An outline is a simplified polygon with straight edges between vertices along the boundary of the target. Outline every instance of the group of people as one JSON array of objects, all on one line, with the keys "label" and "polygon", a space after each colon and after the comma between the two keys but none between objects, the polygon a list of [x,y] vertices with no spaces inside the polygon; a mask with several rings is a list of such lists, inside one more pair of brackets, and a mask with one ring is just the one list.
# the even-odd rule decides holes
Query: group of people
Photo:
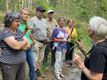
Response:
[{"label": "group of people", "polygon": [[[76,42],[79,48],[86,58],[84,64],[82,61],[80,57],[76,54],[74,54],[74,59],[73,56],[74,45],[75,45],[73,38],[74,39],[78,37],[77,31],[74,24],[75,24],[73,20],[68,18],[67,23],[67,27],[65,27],[65,21],[64,17],[60,17],[57,21],[53,18],[55,11],[51,9],[50,8],[47,12],[47,17],[45,20],[43,17],[44,12],[46,12],[46,11],[43,7],[39,6],[37,7],[36,8],[36,15],[32,18],[29,21],[29,11],[27,8],[23,8],[18,12],[8,12],[4,18],[4,28],[0,33],[0,46],[1,50],[0,59],[0,66],[2,74],[3,80],[26,80],[26,71],[25,62],[27,61],[29,68],[29,76],[30,80],[37,80],[37,77],[41,75],[41,68],[42,64],[45,65],[48,61],[48,56],[50,52],[51,54],[51,65],[54,66],[55,74],[57,80],[61,80],[65,77],[62,73],[62,69],[63,61],[64,61],[71,66],[72,66],[72,62],[74,62],[82,71],[81,80],[107,80],[107,49],[106,44],[107,46],[107,39],[106,41],[107,35],[107,21],[104,19],[100,17],[96,16],[91,18],[89,22],[89,27],[90,29],[88,31],[89,35],[92,40],[92,47],[88,54],[85,48],[84,49],[80,41],[76,39]],[[73,61],[72,60],[73,57]]]}]

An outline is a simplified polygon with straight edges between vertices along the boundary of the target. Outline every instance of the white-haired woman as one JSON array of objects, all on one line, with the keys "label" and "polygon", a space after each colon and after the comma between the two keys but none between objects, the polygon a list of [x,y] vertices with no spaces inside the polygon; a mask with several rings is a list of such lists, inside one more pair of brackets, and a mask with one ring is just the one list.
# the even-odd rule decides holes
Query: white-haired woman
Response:
[{"label": "white-haired woman", "polygon": [[75,64],[77,64],[82,71],[81,78],[81,80],[107,80],[107,40],[105,39],[107,35],[107,21],[103,18],[96,16],[95,16],[91,18],[89,22],[89,24],[90,28],[88,32],[91,39],[94,43],[92,47],[88,53],[86,55],[86,50],[82,47],[82,45],[78,40],[77,43],[80,49],[86,56],[85,61],[86,62],[82,62],[81,58],[77,55],[75,55],[73,60]]}]

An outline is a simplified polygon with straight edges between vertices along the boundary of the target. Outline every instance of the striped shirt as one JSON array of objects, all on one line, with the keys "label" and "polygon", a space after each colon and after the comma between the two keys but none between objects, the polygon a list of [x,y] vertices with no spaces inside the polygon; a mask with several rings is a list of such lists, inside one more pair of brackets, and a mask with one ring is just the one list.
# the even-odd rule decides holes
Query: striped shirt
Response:
[{"label": "striped shirt", "polygon": [[15,50],[9,47],[4,41],[5,38],[12,36],[14,36],[17,41],[22,41],[23,39],[23,34],[20,30],[16,30],[16,33],[15,34],[8,29],[4,28],[6,29],[2,29],[4,30],[0,33],[0,45],[1,51],[0,58],[0,62],[10,64],[17,64],[22,63],[26,61],[26,55],[24,51],[22,50]]}]

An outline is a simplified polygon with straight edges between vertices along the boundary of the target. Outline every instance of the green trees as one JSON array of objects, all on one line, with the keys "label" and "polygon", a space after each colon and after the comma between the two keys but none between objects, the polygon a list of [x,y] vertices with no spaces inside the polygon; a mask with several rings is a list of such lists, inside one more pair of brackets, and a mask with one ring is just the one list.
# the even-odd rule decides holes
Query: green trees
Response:
[{"label": "green trees", "polygon": [[102,16],[107,18],[107,7],[106,9],[107,4],[107,0],[0,0],[0,11],[6,11],[4,12],[13,11],[18,11],[20,8],[25,7],[26,7],[33,13],[35,6],[41,5],[42,6],[46,8],[47,9],[52,8],[53,10],[54,8],[57,14],[57,16],[61,15],[67,17],[71,17],[75,19],[86,20],[88,20],[91,16],[96,15]]},{"label": "green trees", "polygon": [[57,1],[57,3],[56,8],[57,6],[56,10],[57,8],[57,13],[59,13],[64,16],[67,17],[65,16],[71,17],[75,19],[86,20],[87,21],[90,17],[95,15],[100,16],[106,17],[107,18],[106,12],[107,14],[107,7],[106,9],[107,4],[107,0],[61,0]]}]

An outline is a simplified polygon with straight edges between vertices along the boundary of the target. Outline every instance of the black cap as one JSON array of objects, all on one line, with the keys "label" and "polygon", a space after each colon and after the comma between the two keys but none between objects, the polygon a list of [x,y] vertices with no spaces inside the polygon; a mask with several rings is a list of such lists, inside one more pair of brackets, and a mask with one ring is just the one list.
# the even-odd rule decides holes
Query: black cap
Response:
[{"label": "black cap", "polygon": [[43,7],[39,6],[37,8],[36,6],[36,11],[45,12],[46,11]]}]

